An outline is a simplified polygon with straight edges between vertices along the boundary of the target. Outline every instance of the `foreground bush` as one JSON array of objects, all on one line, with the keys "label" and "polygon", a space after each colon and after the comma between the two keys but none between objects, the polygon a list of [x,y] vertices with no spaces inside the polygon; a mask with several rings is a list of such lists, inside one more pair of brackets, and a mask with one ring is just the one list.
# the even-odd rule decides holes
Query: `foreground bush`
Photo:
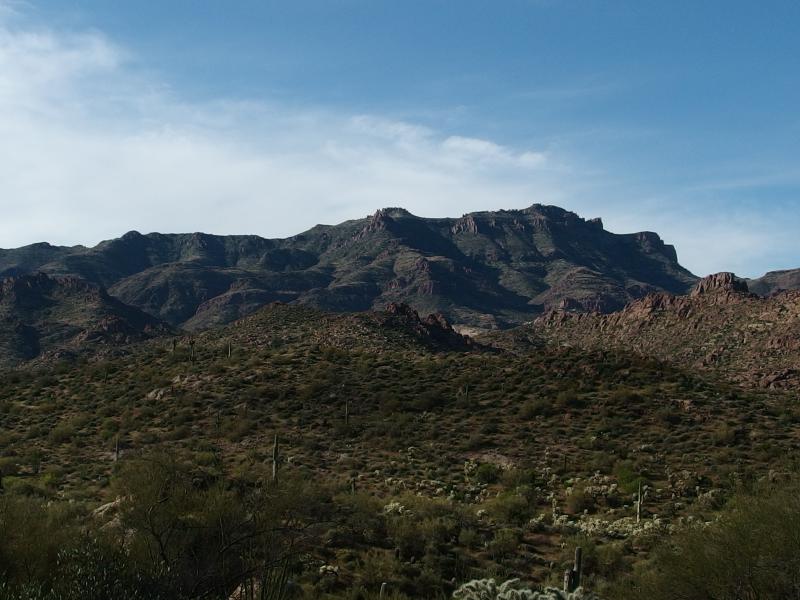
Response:
[{"label": "foreground bush", "polygon": [[698,526],[665,543],[641,573],[620,585],[613,596],[626,599],[668,600],[747,599],[782,600],[800,598],[800,482],[795,481],[738,497],[718,521],[708,526]]},{"label": "foreground bush", "polygon": [[292,568],[315,539],[315,522],[325,516],[325,498],[312,486],[288,480],[273,484],[269,479],[230,482],[164,455],[152,455],[126,461],[113,485],[120,497],[109,517],[93,515],[54,503],[49,506],[29,498],[0,497],[0,600],[64,600],[228,598],[235,589],[259,590],[249,597],[281,598]]}]

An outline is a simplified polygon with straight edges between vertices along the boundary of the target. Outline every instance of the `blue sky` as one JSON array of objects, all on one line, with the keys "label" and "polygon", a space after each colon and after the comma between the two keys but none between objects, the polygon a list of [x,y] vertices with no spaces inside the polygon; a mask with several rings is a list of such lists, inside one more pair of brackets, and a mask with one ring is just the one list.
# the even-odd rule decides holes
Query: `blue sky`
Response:
[{"label": "blue sky", "polygon": [[176,0],[124,2],[0,1],[0,188],[0,246],[9,247],[44,239],[56,243],[95,243],[130,229],[291,235],[315,224],[364,216],[382,206],[401,205],[423,216],[456,216],[472,210],[523,207],[535,202],[559,204],[586,217],[601,216],[611,231],[655,230],[677,247],[682,263],[699,274],[729,269],[749,277],[772,269],[800,267],[800,80],[800,2],[527,0],[471,1],[292,0],[283,2]]}]

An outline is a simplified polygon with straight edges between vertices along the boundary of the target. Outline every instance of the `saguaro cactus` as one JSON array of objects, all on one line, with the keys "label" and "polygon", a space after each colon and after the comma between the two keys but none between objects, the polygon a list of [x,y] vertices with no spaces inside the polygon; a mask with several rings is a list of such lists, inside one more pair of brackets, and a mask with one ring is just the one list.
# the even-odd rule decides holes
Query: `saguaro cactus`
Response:
[{"label": "saguaro cactus", "polygon": [[582,560],[583,556],[581,547],[576,547],[573,568],[565,571],[564,578],[564,591],[568,592],[572,592],[580,587],[582,575]]},{"label": "saguaro cactus", "polygon": [[279,435],[275,434],[272,455],[272,479],[273,483],[277,482],[278,476],[278,463],[279,455],[278,436]]},{"label": "saguaro cactus", "polygon": [[642,483],[640,478],[638,485],[638,489],[636,505],[636,519],[637,525],[641,519],[642,497]]}]

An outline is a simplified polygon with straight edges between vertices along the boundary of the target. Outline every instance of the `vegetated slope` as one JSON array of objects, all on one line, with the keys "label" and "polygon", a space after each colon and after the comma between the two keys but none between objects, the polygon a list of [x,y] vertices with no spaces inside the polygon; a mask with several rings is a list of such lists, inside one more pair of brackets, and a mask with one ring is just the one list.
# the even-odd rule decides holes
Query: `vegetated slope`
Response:
[{"label": "vegetated slope", "polygon": [[412,351],[490,352],[494,349],[477,344],[470,337],[457,333],[441,314],[431,314],[424,318],[407,305],[392,303],[382,311],[369,311],[358,313],[327,313],[307,306],[273,303],[254,314],[223,329],[188,338],[198,347],[208,343],[216,345],[219,339],[226,340],[231,349],[245,347],[255,349],[265,346],[269,347],[314,344],[330,350],[358,350],[377,354]]},{"label": "vegetated slope", "polygon": [[749,288],[751,292],[764,296],[768,296],[783,291],[800,289],[800,269],[792,269],[790,270],[772,271],[759,278],[746,280]]},{"label": "vegetated slope", "polygon": [[[707,522],[739,481],[781,470],[798,447],[798,416],[791,397],[778,390],[742,390],[659,362],[615,351],[550,348],[527,354],[491,351],[458,338],[437,319],[421,319],[400,306],[386,313],[329,315],[307,307],[277,304],[226,328],[169,340],[152,340],[132,347],[128,355],[94,363],[65,364],[48,370],[25,369],[5,374],[0,394],[1,455],[6,494],[111,502],[108,480],[114,470],[114,447],[119,445],[122,460],[156,448],[192,461],[198,468],[232,477],[271,466],[273,439],[279,436],[279,475],[316,481],[333,489],[327,531],[297,579],[311,590],[336,592],[388,580],[411,597],[451,592],[455,583],[491,572],[539,583],[560,575],[575,542],[595,558],[586,574],[592,589],[617,570],[631,569],[653,543],[689,518]],[[642,523],[636,524],[631,499],[641,481],[647,494]],[[336,565],[336,577],[321,577],[323,565]]]},{"label": "vegetated slope", "polygon": [[595,349],[619,348],[634,351],[642,355],[672,362],[689,369],[713,370],[734,381],[753,386],[797,388],[800,384],[800,291],[787,291],[765,298],[750,293],[746,283],[730,273],[722,273],[703,279],[688,296],[654,294],[633,302],[620,311],[608,315],[571,313],[562,311],[551,312],[522,329],[540,343],[551,343]]},{"label": "vegetated slope", "polygon": [[451,322],[487,328],[524,322],[544,309],[565,305],[571,308],[613,310],[651,291],[685,292],[697,279],[678,264],[675,251],[652,232],[618,235],[605,231],[599,219],[585,220],[558,207],[535,205],[523,210],[472,213],[460,218],[419,218],[400,208],[382,209],[370,217],[333,226],[319,225],[302,234],[287,239],[269,240],[254,236],[218,236],[202,234],[141,234],[133,232],[90,248],[58,248],[43,244],[0,252],[0,273],[43,272],[78,276],[107,287],[114,296],[174,325],[194,330],[234,321],[273,301],[296,301],[331,311],[356,311],[381,308],[391,302],[406,303],[423,313],[443,313]]},{"label": "vegetated slope", "polygon": [[39,358],[51,358],[92,349],[112,348],[168,333],[171,329],[159,320],[108,295],[102,288],[75,277],[51,277],[41,273],[34,275],[21,275],[0,280],[0,368]]}]

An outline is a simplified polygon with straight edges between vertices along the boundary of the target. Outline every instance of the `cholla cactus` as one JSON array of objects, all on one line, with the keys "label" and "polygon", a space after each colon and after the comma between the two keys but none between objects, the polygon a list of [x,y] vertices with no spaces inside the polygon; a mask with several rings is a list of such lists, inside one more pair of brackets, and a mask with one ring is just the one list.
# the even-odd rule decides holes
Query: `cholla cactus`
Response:
[{"label": "cholla cactus", "polygon": [[405,506],[396,501],[394,501],[384,506],[383,510],[384,514],[389,515],[402,515],[409,516],[413,514],[412,512],[408,510]]},{"label": "cholla cactus", "polygon": [[486,579],[482,580],[473,580],[463,585],[453,593],[453,598],[458,600],[527,600],[535,598],[530,590],[522,590],[517,588],[519,580],[515,579],[509,580],[498,586],[494,579]]},{"label": "cholla cactus", "polygon": [[595,594],[584,592],[581,587],[571,593],[553,588],[548,588],[543,591],[536,591],[519,587],[519,579],[513,579],[505,582],[498,586],[494,579],[472,580],[463,585],[453,593],[453,598],[457,600],[599,600]]}]

